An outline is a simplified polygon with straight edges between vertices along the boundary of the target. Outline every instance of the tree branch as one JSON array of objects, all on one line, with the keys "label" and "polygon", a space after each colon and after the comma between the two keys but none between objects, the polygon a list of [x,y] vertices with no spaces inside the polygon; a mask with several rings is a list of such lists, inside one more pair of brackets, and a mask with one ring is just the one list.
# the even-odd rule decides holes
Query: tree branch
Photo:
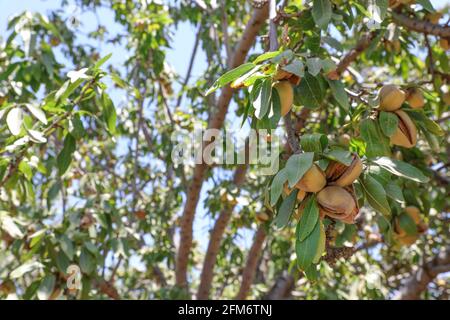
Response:
[{"label": "tree branch", "polygon": [[254,279],[256,272],[257,265],[266,237],[265,225],[260,225],[254,236],[254,240],[248,254],[246,264],[243,271],[242,276],[242,280],[240,288],[238,293],[235,299],[241,300],[246,299]]},{"label": "tree branch", "polygon": [[411,18],[408,17],[399,13],[393,12],[392,16],[395,23],[402,26],[414,31],[426,34],[429,34],[441,37],[442,38],[450,38],[450,27],[442,25],[434,24],[427,21],[424,21]]},{"label": "tree branch", "polygon": [[341,75],[358,56],[366,49],[367,49],[371,42],[374,38],[376,34],[376,31],[373,31],[362,36],[357,43],[354,48],[349,51],[340,61],[335,71],[337,75]]},{"label": "tree branch", "polygon": [[442,251],[430,261],[422,265],[410,278],[406,280],[405,284],[399,290],[398,294],[393,298],[396,300],[415,300],[419,299],[422,292],[426,290],[428,285],[438,274],[450,271],[450,247],[448,247]]},{"label": "tree branch", "polygon": [[182,84],[182,91],[177,100],[175,108],[176,107],[180,107],[181,105],[182,99],[184,95],[184,90],[190,78],[194,63],[195,58],[199,45],[200,36],[201,28],[202,27],[201,22],[199,22],[197,32],[193,49],[191,55],[186,75]]},{"label": "tree branch", "polygon": [[[208,299],[214,274],[214,268],[220,248],[223,235],[232,215],[235,205],[229,204],[221,211],[217,219],[211,232],[210,239],[208,245],[207,252],[206,252],[200,279],[200,283],[197,294],[197,299]],[[239,187],[244,183],[246,171],[247,171],[248,165],[239,165],[235,171],[233,181],[235,186]]]}]

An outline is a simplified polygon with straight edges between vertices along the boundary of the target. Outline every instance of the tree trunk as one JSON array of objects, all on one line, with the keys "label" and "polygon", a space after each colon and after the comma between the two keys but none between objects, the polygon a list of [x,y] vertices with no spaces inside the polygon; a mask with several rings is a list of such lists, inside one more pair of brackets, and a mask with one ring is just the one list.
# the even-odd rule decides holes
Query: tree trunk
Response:
[{"label": "tree trunk", "polygon": [[[208,299],[214,274],[214,268],[220,248],[223,235],[232,215],[235,205],[227,205],[220,213],[211,232],[210,240],[208,246],[203,265],[199,288],[198,287],[197,299]],[[236,186],[239,186],[243,184],[248,165],[239,165],[235,172],[233,181]]]},{"label": "tree trunk", "polygon": [[264,297],[265,300],[280,300],[288,298],[291,294],[291,293],[295,286],[295,276],[291,273],[283,272],[283,274],[276,279],[272,287],[269,291]]},{"label": "tree trunk", "polygon": [[262,224],[258,229],[255,234],[253,243],[249,251],[246,263],[242,275],[242,280],[240,289],[236,297],[236,299],[242,300],[246,299],[254,279],[258,262],[266,236],[266,232]]}]

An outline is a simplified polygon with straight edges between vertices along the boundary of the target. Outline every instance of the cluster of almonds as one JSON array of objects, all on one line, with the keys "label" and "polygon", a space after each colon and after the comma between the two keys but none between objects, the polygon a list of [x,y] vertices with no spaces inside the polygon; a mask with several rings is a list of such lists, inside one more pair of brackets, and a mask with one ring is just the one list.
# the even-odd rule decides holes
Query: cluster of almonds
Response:
[{"label": "cluster of almonds", "polygon": [[411,148],[415,146],[417,141],[417,129],[414,123],[407,114],[407,113],[400,109],[403,104],[406,100],[412,109],[420,109],[424,107],[425,101],[422,92],[416,88],[410,88],[406,90],[406,92],[393,85],[386,85],[381,88],[379,95],[380,101],[379,110],[383,111],[392,112],[398,117],[398,126],[396,132],[389,138],[392,144],[407,148]]},{"label": "cluster of almonds", "polygon": [[[330,162],[325,172],[324,172],[315,164],[309,169],[295,186],[298,190],[297,201],[301,201],[306,197],[307,193],[316,193],[320,211],[320,218],[328,216],[334,219],[340,220],[351,225],[359,212],[359,208],[353,186],[353,182],[357,179],[362,171],[362,162],[358,156],[354,153],[352,162],[348,167],[336,161]],[[284,190],[285,194],[289,195],[292,191],[285,183]],[[304,209],[303,202],[300,206],[298,214],[300,215]]]},{"label": "cluster of almonds", "polygon": [[405,208],[405,213],[410,216],[416,225],[417,230],[417,234],[413,235],[408,234],[405,230],[401,228],[400,223],[398,217],[395,218],[394,223],[394,237],[397,242],[403,245],[410,245],[415,243],[419,236],[426,232],[428,228],[427,224],[421,219],[420,215],[420,211],[417,207],[413,206],[409,206]]}]

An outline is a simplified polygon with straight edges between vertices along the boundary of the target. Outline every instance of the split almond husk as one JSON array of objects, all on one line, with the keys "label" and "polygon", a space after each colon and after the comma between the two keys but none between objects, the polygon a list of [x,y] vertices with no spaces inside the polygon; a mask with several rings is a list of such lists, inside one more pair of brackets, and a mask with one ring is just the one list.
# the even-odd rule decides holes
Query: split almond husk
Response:
[{"label": "split almond husk", "polygon": [[354,223],[354,221],[359,211],[358,205],[356,199],[353,188],[349,187],[346,188],[338,186],[329,186],[320,191],[317,195],[317,199],[319,206],[320,211],[322,216],[328,216],[335,219],[343,221],[345,223],[350,224]]},{"label": "split almond husk", "polygon": [[417,131],[416,127],[414,123],[411,119],[403,110],[398,110],[394,112],[398,117],[399,121],[398,122],[398,126],[396,131],[390,138],[391,143],[395,145],[402,146],[406,148],[411,148],[415,146],[417,142]]},{"label": "split almond husk", "polygon": [[361,159],[359,158],[357,154],[354,154],[352,162],[350,166],[346,166],[340,162],[332,161],[328,166],[326,170],[326,176],[328,181],[330,185],[335,185],[343,187],[350,185],[358,178],[361,173],[363,168]]}]

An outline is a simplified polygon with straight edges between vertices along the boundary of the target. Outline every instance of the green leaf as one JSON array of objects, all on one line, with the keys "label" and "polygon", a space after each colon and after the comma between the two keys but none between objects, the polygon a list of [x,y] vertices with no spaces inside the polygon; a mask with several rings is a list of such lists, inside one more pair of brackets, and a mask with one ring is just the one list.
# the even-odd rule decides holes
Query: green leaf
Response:
[{"label": "green leaf", "polygon": [[13,238],[18,239],[20,239],[24,237],[23,233],[17,225],[13,218],[9,216],[8,212],[4,211],[0,211],[0,228],[7,233]]},{"label": "green leaf", "polygon": [[82,122],[79,115],[77,114],[76,114],[70,119],[69,120],[69,131],[72,136],[77,140],[83,138],[85,134],[86,133]]},{"label": "green leaf", "polygon": [[60,239],[60,243],[61,249],[67,256],[70,260],[72,260],[74,255],[74,247],[72,242],[66,235],[62,235]]},{"label": "green leaf", "polygon": [[374,178],[371,175],[367,174],[364,179],[361,180],[361,185],[366,196],[368,202],[372,208],[386,216],[390,216],[391,210],[389,204],[386,197],[386,193],[382,185]]},{"label": "green leaf", "polygon": [[310,74],[315,77],[316,76],[319,74],[322,67],[321,59],[316,57],[312,57],[314,58],[308,58],[306,62],[307,67]]},{"label": "green leaf", "polygon": [[80,267],[83,272],[87,274],[89,274],[93,272],[95,268],[95,262],[94,258],[90,252],[85,248],[84,247],[81,251],[80,257],[79,260]]},{"label": "green leaf", "polygon": [[111,58],[112,54],[113,53],[111,53],[107,55],[102,58],[98,61],[97,61],[93,67],[94,70],[97,70],[101,68],[104,64],[105,63]]},{"label": "green leaf", "polygon": [[320,239],[320,223],[316,223],[315,227],[308,237],[303,241],[296,240],[296,246],[297,264],[301,270],[306,270],[310,266],[314,259],[317,253],[319,245]]},{"label": "green leaf", "polygon": [[255,67],[256,66],[252,63],[245,63],[234,69],[227,72],[217,79],[213,85],[209,88],[205,94],[205,95],[209,95],[211,93],[235,80],[245,73],[249,71]]},{"label": "green leaf", "polygon": [[27,287],[23,295],[22,294],[22,299],[27,300],[31,300],[32,298],[35,294],[40,284],[40,281],[34,281]]},{"label": "green leaf", "polygon": [[308,200],[305,207],[302,215],[296,229],[296,238],[298,241],[302,241],[306,239],[310,235],[313,230],[319,219],[319,209],[315,197],[311,196]]},{"label": "green leaf", "polygon": [[350,107],[347,92],[345,91],[345,87],[341,81],[339,80],[333,80],[327,79],[329,85],[332,93],[334,97],[339,104],[344,110],[348,111]]},{"label": "green leaf", "polygon": [[70,261],[64,252],[61,251],[57,253],[55,259],[56,260],[56,264],[60,272],[65,273],[66,273],[68,266],[69,268],[70,262]]},{"label": "green leaf", "polygon": [[415,181],[421,183],[425,183],[429,181],[429,178],[424,175],[420,170],[413,166],[405,162],[398,160],[393,159],[386,157],[382,157],[372,161],[377,164],[381,167],[395,175]]},{"label": "green leaf", "polygon": [[337,149],[332,149],[329,151],[323,154],[326,158],[339,162],[347,166],[350,166],[353,160],[353,157],[351,153],[347,150],[341,149],[339,149],[335,148]]},{"label": "green leaf", "polygon": [[9,277],[12,279],[15,279],[20,278],[25,274],[32,271],[43,268],[43,265],[40,263],[36,261],[31,261],[33,262],[27,262],[15,269],[11,272]]},{"label": "green leaf", "polygon": [[275,64],[278,64],[282,62],[283,61],[290,61],[294,56],[293,50],[287,49],[271,59],[271,62]]},{"label": "green leaf", "polygon": [[28,135],[33,142],[38,143],[46,143],[47,141],[47,139],[43,133],[35,130],[29,129],[27,131]]},{"label": "green leaf", "polygon": [[315,22],[321,29],[325,29],[328,25],[331,19],[332,15],[332,9],[331,2],[328,0],[314,0],[313,2],[312,15]]},{"label": "green leaf", "polygon": [[318,265],[314,264],[310,264],[305,270],[303,270],[306,277],[309,281],[314,281],[318,280],[320,274],[318,269]]},{"label": "green leaf", "polygon": [[58,172],[61,177],[67,170],[71,162],[73,153],[76,149],[76,144],[75,140],[73,136],[69,134],[68,133],[64,141],[64,145],[63,148],[57,157],[57,162]]},{"label": "green leaf", "polygon": [[55,276],[53,275],[48,275],[44,277],[44,278],[41,282],[38,289],[37,294],[38,299],[43,300],[47,300],[53,292],[56,280]]},{"label": "green leaf", "polygon": [[66,101],[73,92],[83,83],[84,79],[79,79],[74,82],[70,84],[70,80],[66,81],[60,89],[56,92],[55,96],[55,100],[56,100],[60,103],[65,103]]},{"label": "green leaf", "polygon": [[32,169],[28,163],[24,160],[22,160],[19,165],[19,171],[23,173],[23,174],[27,180],[31,180],[31,179],[33,176]]},{"label": "green leaf", "polygon": [[411,216],[406,213],[401,213],[398,218],[399,220],[400,228],[405,231],[408,235],[413,235],[411,236],[417,235],[417,231],[418,232],[416,224]]},{"label": "green leaf", "polygon": [[423,8],[429,12],[435,12],[435,10],[431,2],[429,1],[431,0],[417,0],[418,3],[422,5]]},{"label": "green leaf", "polygon": [[317,133],[313,133],[315,134],[306,134],[302,135],[300,143],[303,150],[307,152],[315,152],[319,153],[323,151],[327,147],[328,143],[328,139],[326,135]]},{"label": "green leaf", "polygon": [[303,77],[304,75],[304,66],[302,62],[300,60],[296,59],[290,63],[282,68],[282,70],[284,70],[298,76],[299,77]]},{"label": "green leaf", "polygon": [[21,108],[17,107],[15,107],[10,110],[7,115],[6,120],[7,125],[12,135],[16,136],[20,134],[23,121],[23,112]]},{"label": "green leaf", "polygon": [[373,158],[379,156],[390,155],[389,139],[384,135],[383,135],[379,126],[378,122],[372,119],[365,119],[360,123],[360,127],[361,135],[363,139],[366,143],[366,156],[369,158]]},{"label": "green leaf", "polygon": [[444,130],[435,122],[428,117],[423,111],[424,110],[408,110],[407,112],[411,117],[412,118],[433,134],[439,136],[444,136],[445,134]]},{"label": "green leaf", "polygon": [[45,114],[43,110],[37,106],[33,104],[29,103],[25,104],[25,105],[30,112],[34,116],[45,125],[47,125],[47,119]]},{"label": "green leaf", "polygon": [[278,213],[274,220],[274,224],[275,224],[277,228],[282,228],[286,226],[289,221],[290,218],[295,206],[298,192],[298,189],[294,189],[283,201],[278,211]]},{"label": "green leaf", "polygon": [[326,235],[324,226],[322,222],[322,221],[319,220],[318,223],[320,226],[320,232],[319,243],[316,254],[313,260],[313,264],[314,262],[315,264],[319,262],[326,248]]},{"label": "green leaf", "polygon": [[380,113],[379,122],[380,127],[383,133],[388,137],[390,137],[396,132],[398,124],[398,118],[394,113],[390,112],[381,111]]},{"label": "green leaf", "polygon": [[279,198],[282,192],[284,183],[285,183],[288,177],[287,176],[287,170],[283,169],[277,173],[272,182],[270,190],[270,204],[271,206],[275,205]]},{"label": "green leaf", "polygon": [[262,62],[275,57],[279,55],[280,53],[280,51],[269,51],[271,52],[267,52],[260,55],[253,61],[253,65],[254,63],[255,65]]},{"label": "green leaf", "polygon": [[335,49],[339,51],[343,51],[344,49],[342,45],[339,41],[332,37],[326,36],[325,36],[321,38],[323,39],[322,40],[330,46]]},{"label": "green leaf", "polygon": [[281,116],[281,104],[278,92],[275,88],[272,87],[272,93],[270,110],[266,115],[267,118],[270,125],[270,129],[274,129],[275,130],[278,126]]},{"label": "green leaf", "polygon": [[314,153],[310,152],[305,153],[292,155],[288,160],[286,164],[286,168],[289,185],[290,189],[302,178],[306,171],[310,169],[313,163]]},{"label": "green leaf", "polygon": [[398,202],[399,203],[404,204],[405,202],[405,200],[401,189],[394,181],[390,181],[385,187],[385,191],[387,196],[392,199]]},{"label": "green leaf", "polygon": [[271,104],[272,88],[272,83],[271,79],[266,79],[262,81],[262,84],[259,93],[255,100],[253,102],[253,106],[255,109],[255,115],[257,119],[262,119],[266,114]]},{"label": "green leaf", "polygon": [[302,79],[300,83],[296,88],[297,90],[295,91],[298,97],[299,103],[307,108],[314,109],[319,107],[323,99],[323,95],[319,81],[316,77],[314,77],[308,73],[305,73],[305,75]]},{"label": "green leaf", "polygon": [[42,229],[37,231],[30,236],[29,235],[29,239],[31,239],[30,243],[30,247],[32,248],[36,245],[42,240],[45,235],[46,231],[46,229]]},{"label": "green leaf", "polygon": [[85,242],[84,245],[91,253],[95,256],[99,254],[98,248],[91,242]]},{"label": "green leaf", "polygon": [[108,95],[104,92],[102,94],[103,117],[106,125],[108,129],[111,134],[115,134],[116,130],[116,124],[117,116],[115,108],[113,102]]}]

